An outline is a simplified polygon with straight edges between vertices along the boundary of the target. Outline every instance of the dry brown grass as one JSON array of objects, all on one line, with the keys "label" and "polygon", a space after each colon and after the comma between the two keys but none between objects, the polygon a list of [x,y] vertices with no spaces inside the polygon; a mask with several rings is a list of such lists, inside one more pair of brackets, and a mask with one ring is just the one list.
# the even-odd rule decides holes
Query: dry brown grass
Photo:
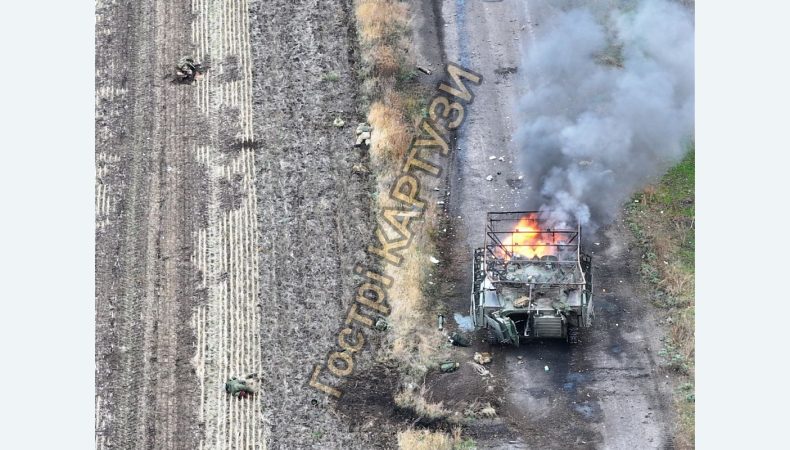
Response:
[{"label": "dry brown grass", "polygon": [[676,263],[664,264],[665,268],[662,271],[662,279],[659,285],[668,293],[674,297],[682,299],[687,302],[691,290],[694,282],[694,276],[686,271]]},{"label": "dry brown grass", "polygon": [[[411,64],[408,37],[409,11],[407,2],[375,0],[358,0],[355,9],[362,56],[363,81],[362,94],[371,104],[366,118],[373,128],[370,151],[371,160],[377,186],[376,209],[398,206],[388,197],[392,184],[402,165],[404,156],[415,134],[415,125],[419,118],[420,93],[407,83],[398,83],[397,79],[403,68]],[[436,211],[429,208],[421,222],[413,222],[411,244],[400,252],[404,260],[400,267],[385,266],[386,274],[396,280],[389,291],[391,311],[388,318],[390,325],[381,359],[396,364],[399,369],[401,386],[419,386],[426,374],[444,354],[445,339],[434,326],[430,317],[431,305],[424,293],[428,272],[433,265],[427,260],[434,247],[429,232],[437,223]],[[395,398],[396,404],[422,418],[432,420],[446,419],[449,413],[440,405],[426,401],[424,389],[403,389]],[[434,436],[413,430],[398,437],[402,448],[444,448],[441,433]]]},{"label": "dry brown grass", "polygon": [[453,439],[449,434],[442,432],[437,432],[426,430],[408,429],[398,433],[398,445],[400,450],[452,450],[453,446]]},{"label": "dry brown grass", "polygon": [[[415,223],[413,230],[413,243],[402,251],[403,261],[400,267],[386,266],[386,274],[395,280],[389,291],[390,305],[391,309],[389,319],[391,326],[387,336],[388,350],[386,357],[399,365],[403,373],[409,376],[408,382],[417,383],[438,359],[446,357],[444,350],[446,342],[442,334],[433,326],[428,316],[430,306],[422,288],[433,265],[428,261],[433,247],[425,229],[434,225],[429,219],[424,223]],[[379,206],[393,206],[387,190],[380,190],[377,200]],[[387,174],[381,174],[381,178],[388,180]]]},{"label": "dry brown grass", "polygon": [[425,399],[426,391],[424,386],[418,390],[416,389],[406,389],[396,395],[394,399],[396,404],[400,407],[412,411],[416,416],[428,421],[434,421],[447,418],[451,413],[444,408],[442,403],[433,403],[429,402]]},{"label": "dry brown grass", "polygon": [[452,433],[448,433],[440,431],[422,430],[411,428],[398,433],[398,445],[400,450],[451,450],[455,448],[469,448],[462,439],[460,426],[452,429]]},{"label": "dry brown grass", "polygon": [[404,66],[410,65],[410,61],[408,29],[410,13],[407,2],[376,0],[357,0],[356,17],[361,52],[362,72],[368,79],[363,83],[362,96],[365,102],[380,98],[393,89],[396,83],[396,76]]},{"label": "dry brown grass", "polygon": [[392,47],[386,46],[380,46],[378,51],[372,55],[373,65],[373,70],[375,75],[381,77],[394,77],[399,72],[401,65],[398,55]]},{"label": "dry brown grass", "polygon": [[391,100],[397,95],[393,94],[389,96],[388,101],[377,101],[372,105],[368,114],[368,121],[374,128],[371,141],[371,154],[379,163],[384,162],[388,165],[399,165],[411,141],[413,134],[404,117],[403,111],[397,108],[398,103]]},{"label": "dry brown grass", "polygon": [[407,25],[408,21],[408,12],[407,5],[396,1],[376,0],[361,0],[357,1],[356,15],[359,28],[359,34],[363,44],[370,45],[378,42],[391,40],[396,33]]}]

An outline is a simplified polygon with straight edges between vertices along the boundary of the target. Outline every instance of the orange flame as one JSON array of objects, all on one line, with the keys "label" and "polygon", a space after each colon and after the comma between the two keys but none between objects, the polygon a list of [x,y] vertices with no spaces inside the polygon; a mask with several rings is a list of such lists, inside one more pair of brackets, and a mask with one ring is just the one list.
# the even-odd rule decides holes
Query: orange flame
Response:
[{"label": "orange flame", "polygon": [[[539,233],[540,229],[537,220],[529,216],[525,216],[520,219],[515,228],[513,233],[503,240],[503,244],[504,248],[511,252],[515,257],[531,259],[536,257],[541,258],[547,255],[556,255],[557,248],[550,245],[560,243],[560,236],[556,236],[552,233]],[[506,254],[505,259],[509,259]]]}]

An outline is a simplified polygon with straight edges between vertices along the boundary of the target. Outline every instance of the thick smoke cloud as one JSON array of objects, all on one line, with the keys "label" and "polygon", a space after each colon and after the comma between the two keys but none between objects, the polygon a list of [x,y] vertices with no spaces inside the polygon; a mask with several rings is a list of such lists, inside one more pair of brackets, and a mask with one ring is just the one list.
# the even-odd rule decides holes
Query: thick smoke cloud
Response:
[{"label": "thick smoke cloud", "polygon": [[542,33],[526,51],[523,66],[530,89],[520,103],[520,125],[516,134],[520,164],[532,189],[528,207],[552,212],[559,221],[574,219],[589,228],[596,228],[613,220],[623,202],[637,190],[661,174],[683,157],[694,132],[694,28],[692,15],[681,6],[662,0],[648,0],[630,4],[628,10],[614,10],[604,14],[583,8],[564,12],[542,27]]}]

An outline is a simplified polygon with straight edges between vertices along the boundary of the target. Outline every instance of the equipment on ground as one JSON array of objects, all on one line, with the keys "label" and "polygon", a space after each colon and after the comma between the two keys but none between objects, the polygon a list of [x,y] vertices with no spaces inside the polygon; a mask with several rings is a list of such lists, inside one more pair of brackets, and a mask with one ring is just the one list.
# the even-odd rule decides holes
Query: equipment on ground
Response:
[{"label": "equipment on ground", "polygon": [[174,74],[171,76],[172,82],[182,84],[192,84],[198,76],[203,74],[209,69],[208,65],[197,63],[191,58],[187,57],[183,57],[179,61],[175,68]]},{"label": "equipment on ground", "polygon": [[247,384],[247,379],[240,379],[234,376],[226,381],[225,386],[226,393],[238,398],[244,398],[251,395],[255,395],[255,390]]}]

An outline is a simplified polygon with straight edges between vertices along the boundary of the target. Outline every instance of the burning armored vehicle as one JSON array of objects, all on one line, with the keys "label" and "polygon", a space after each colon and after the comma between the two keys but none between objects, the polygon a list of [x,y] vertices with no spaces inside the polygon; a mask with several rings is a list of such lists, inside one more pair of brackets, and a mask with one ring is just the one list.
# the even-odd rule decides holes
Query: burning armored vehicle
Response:
[{"label": "burning armored vehicle", "polygon": [[476,328],[488,328],[496,341],[502,344],[518,345],[530,339],[560,338],[572,343],[578,342],[578,328],[591,326],[593,316],[592,292],[593,288],[591,257],[581,251],[581,225],[554,224],[542,213],[535,211],[518,212],[489,212],[487,218],[484,247],[475,249],[473,267],[473,285],[471,299],[471,317]]}]

